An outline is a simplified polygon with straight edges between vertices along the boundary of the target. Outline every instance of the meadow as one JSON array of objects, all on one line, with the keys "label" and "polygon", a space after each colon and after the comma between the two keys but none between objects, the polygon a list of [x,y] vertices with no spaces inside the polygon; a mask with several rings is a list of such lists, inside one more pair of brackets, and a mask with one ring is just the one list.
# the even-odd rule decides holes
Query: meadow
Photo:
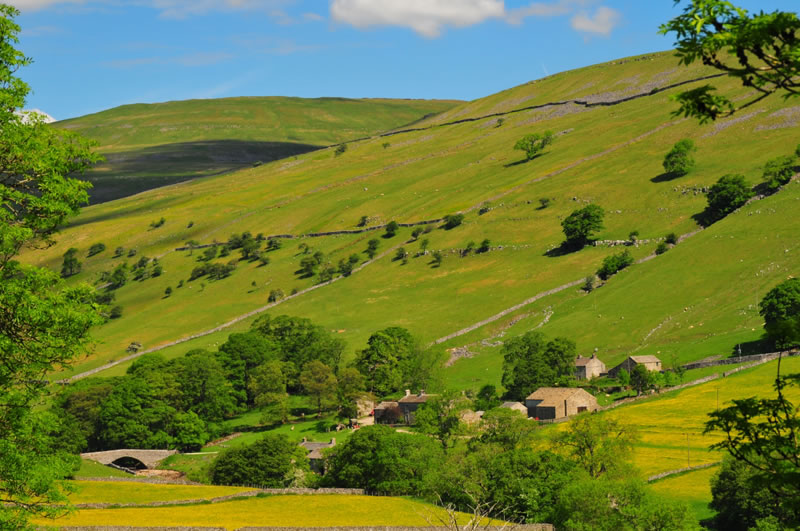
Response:
[{"label": "meadow", "polygon": [[207,499],[244,493],[253,490],[248,488],[198,485],[182,485],[156,484],[132,481],[76,481],[71,483],[76,487],[76,492],[69,496],[70,502],[74,504],[102,503],[119,504],[146,504],[154,502],[186,500],[196,500]]}]

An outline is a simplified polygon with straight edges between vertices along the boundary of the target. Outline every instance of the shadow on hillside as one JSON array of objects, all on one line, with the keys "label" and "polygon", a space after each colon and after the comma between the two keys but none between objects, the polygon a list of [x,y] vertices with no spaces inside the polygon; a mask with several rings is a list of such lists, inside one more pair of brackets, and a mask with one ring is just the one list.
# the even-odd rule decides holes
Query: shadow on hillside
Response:
[{"label": "shadow on hillside", "polygon": [[742,343],[733,347],[731,354],[729,357],[734,358],[739,356],[743,356],[759,354],[771,353],[776,351],[774,343],[766,337],[759,338],[760,339]]},{"label": "shadow on hillside", "polygon": [[508,163],[503,166],[506,168],[508,168],[531,162],[541,157],[547,153],[539,153],[529,159],[528,158],[524,158],[520,160],[514,162]]},{"label": "shadow on hillside", "polygon": [[224,174],[232,171],[302,154],[322,148],[322,146],[298,143],[233,140],[209,140],[152,146],[132,151],[105,153],[106,161],[87,173],[85,179],[93,183],[94,187],[90,192],[90,203],[96,204],[128,196],[151,189],[181,182],[195,178]]},{"label": "shadow on hillside", "polygon": [[673,172],[665,172],[654,177],[650,179],[651,182],[656,183],[668,182],[681,177],[681,175]]},{"label": "shadow on hillside", "polygon": [[548,257],[557,257],[562,256],[581,250],[585,245],[572,242],[565,240],[558,246],[545,252],[544,255]]}]

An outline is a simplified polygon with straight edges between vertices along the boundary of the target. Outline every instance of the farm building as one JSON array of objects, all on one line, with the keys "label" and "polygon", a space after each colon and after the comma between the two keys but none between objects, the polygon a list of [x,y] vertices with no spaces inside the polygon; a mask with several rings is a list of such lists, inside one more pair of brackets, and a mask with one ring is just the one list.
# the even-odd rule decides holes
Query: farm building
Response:
[{"label": "farm building", "polygon": [[336,439],[333,437],[329,443],[313,442],[309,441],[304,437],[302,442],[299,445],[308,451],[308,457],[311,470],[320,474],[324,473],[324,457],[322,450],[336,446]]},{"label": "farm building", "polygon": [[629,373],[638,365],[642,365],[649,371],[661,371],[661,360],[655,356],[649,355],[644,355],[642,356],[631,356],[621,363],[609,371],[609,375],[613,377],[617,377],[620,371],[624,369]]},{"label": "farm building", "polygon": [[526,406],[520,402],[504,402],[500,407],[510,409],[514,411],[518,411],[528,417],[528,410]]},{"label": "farm building", "polygon": [[597,399],[585,390],[577,388],[562,388],[544,387],[538,389],[526,398],[525,404],[529,416],[540,420],[559,419],[587,411],[594,411],[598,409]]},{"label": "farm building", "polygon": [[577,356],[575,363],[575,375],[578,380],[589,380],[602,374],[606,373],[606,365],[598,358],[595,353],[590,357]]},{"label": "farm building", "polygon": [[394,401],[382,401],[373,409],[374,422],[380,424],[394,424],[398,422],[402,419],[402,411],[400,410],[398,402]]},{"label": "farm building", "polygon": [[420,405],[425,403],[435,395],[426,394],[423,389],[417,394],[411,394],[409,390],[406,390],[406,395],[398,401],[399,408],[401,409],[404,421],[409,425],[414,423],[414,413]]}]

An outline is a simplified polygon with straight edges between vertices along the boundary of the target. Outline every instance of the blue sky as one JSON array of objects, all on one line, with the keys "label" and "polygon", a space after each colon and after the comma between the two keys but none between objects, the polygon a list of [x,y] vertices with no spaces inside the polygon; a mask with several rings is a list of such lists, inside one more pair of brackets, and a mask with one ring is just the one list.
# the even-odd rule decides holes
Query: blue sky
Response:
[{"label": "blue sky", "polygon": [[[130,103],[238,96],[365,97],[474,99],[557,72],[617,58],[671,48],[673,39],[656,34],[658,25],[681,11],[669,0],[375,0],[11,0],[23,12],[17,20],[22,27],[19,47],[35,61],[19,74],[34,88],[26,107],[41,109],[60,120]],[[795,10],[796,0],[742,0],[735,3],[751,10]]]}]

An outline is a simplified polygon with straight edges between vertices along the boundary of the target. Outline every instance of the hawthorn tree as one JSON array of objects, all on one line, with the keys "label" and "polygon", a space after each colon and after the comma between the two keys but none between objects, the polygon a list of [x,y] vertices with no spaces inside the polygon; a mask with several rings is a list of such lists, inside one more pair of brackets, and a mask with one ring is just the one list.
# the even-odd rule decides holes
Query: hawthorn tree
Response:
[{"label": "hawthorn tree", "polygon": [[603,229],[603,220],[605,212],[602,207],[594,204],[590,204],[583,208],[573,211],[568,217],[563,220],[561,224],[568,244],[578,247],[582,247],[589,241],[593,234]]},{"label": "hawthorn tree", "polygon": [[0,529],[27,529],[30,516],[54,517],[64,513],[66,500],[59,480],[71,473],[74,459],[54,449],[51,438],[57,420],[34,409],[45,392],[44,377],[52,371],[67,365],[87,349],[90,327],[101,320],[93,299],[93,290],[85,285],[65,287],[57,273],[16,261],[22,247],[39,248],[53,244],[57,228],[87,202],[89,183],[69,176],[80,174],[100,158],[91,152],[91,143],[68,131],[50,127],[37,115],[28,115],[25,120],[14,112],[24,108],[29,86],[14,74],[32,61],[16,48],[20,28],[14,20],[20,11],[0,3],[0,178],[0,405]]},{"label": "hawthorn tree", "polygon": [[695,161],[691,154],[697,149],[693,141],[689,138],[678,141],[666,155],[662,164],[666,173],[676,176],[685,176],[694,167]]},{"label": "hawthorn tree", "polygon": [[707,195],[708,205],[707,211],[711,221],[718,221],[742,206],[753,196],[753,192],[749,184],[741,174],[727,174],[719,179],[709,190]]},{"label": "hawthorn tree", "polygon": [[515,150],[521,150],[525,152],[527,160],[532,160],[544,150],[548,146],[552,144],[555,138],[553,131],[546,131],[543,133],[535,133],[526,135],[517,142],[514,147]]},{"label": "hawthorn tree", "polygon": [[790,278],[772,289],[764,296],[759,305],[759,312],[765,321],[765,329],[769,338],[773,340],[777,347],[785,349],[800,346],[800,278]]},{"label": "hawthorn tree", "polygon": [[776,11],[769,13],[760,12],[753,15],[725,0],[689,0],[682,14],[660,26],[661,34],[675,33],[677,54],[680,64],[690,65],[697,60],[741,81],[742,85],[755,92],[754,97],[739,105],[726,96],[715,94],[716,88],[709,84],[680,93],[674,98],[681,106],[673,114],[698,118],[701,123],[730,115],[776,93],[782,94],[786,99],[800,96],[800,21],[796,13]]}]

